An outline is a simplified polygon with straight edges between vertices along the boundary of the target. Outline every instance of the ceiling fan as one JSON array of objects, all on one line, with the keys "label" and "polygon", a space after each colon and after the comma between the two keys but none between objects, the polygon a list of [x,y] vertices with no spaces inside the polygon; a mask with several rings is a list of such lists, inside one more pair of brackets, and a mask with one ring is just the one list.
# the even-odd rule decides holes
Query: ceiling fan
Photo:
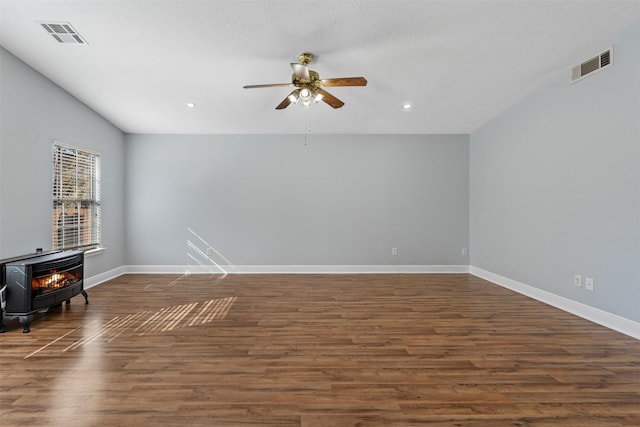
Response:
[{"label": "ceiling fan", "polygon": [[255,88],[276,87],[296,87],[275,109],[283,109],[294,103],[298,103],[304,106],[308,106],[312,103],[323,101],[334,108],[341,108],[345,103],[322,88],[326,87],[349,86],[367,86],[367,80],[363,77],[348,77],[340,78],[320,79],[319,74],[315,71],[308,69],[308,64],[312,61],[313,57],[312,53],[305,52],[298,56],[299,63],[290,63],[293,70],[292,83],[284,83],[253,85],[244,86],[245,89]]}]

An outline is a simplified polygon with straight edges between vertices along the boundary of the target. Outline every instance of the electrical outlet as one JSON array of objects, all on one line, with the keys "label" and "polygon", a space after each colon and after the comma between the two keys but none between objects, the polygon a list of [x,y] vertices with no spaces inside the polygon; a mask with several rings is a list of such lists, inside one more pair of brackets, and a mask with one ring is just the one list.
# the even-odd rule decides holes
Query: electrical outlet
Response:
[{"label": "electrical outlet", "polygon": [[594,291],[594,279],[589,277],[586,277],[585,280],[585,289],[589,291]]},{"label": "electrical outlet", "polygon": [[574,277],[574,285],[577,287],[582,287],[582,279],[580,275],[576,274]]},{"label": "electrical outlet", "polygon": [[468,249],[466,248],[462,248],[461,254],[464,256],[467,255],[468,251]]},{"label": "electrical outlet", "polygon": [[391,256],[397,256],[398,254],[398,249],[396,248],[392,248],[391,254],[393,255]]}]

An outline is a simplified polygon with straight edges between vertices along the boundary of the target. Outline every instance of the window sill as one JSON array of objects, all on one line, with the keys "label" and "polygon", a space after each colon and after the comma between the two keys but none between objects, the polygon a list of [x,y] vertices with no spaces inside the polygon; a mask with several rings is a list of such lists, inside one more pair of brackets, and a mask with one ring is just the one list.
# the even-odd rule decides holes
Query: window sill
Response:
[{"label": "window sill", "polygon": [[102,253],[107,249],[103,247],[99,247],[97,248],[85,251],[84,254],[84,255],[86,258],[91,257],[102,254]]}]

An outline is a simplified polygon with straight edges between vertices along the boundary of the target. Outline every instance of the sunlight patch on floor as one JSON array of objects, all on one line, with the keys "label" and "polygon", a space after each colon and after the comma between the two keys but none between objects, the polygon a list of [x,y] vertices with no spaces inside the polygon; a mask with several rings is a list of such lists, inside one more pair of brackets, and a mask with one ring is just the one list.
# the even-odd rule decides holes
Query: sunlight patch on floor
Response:
[{"label": "sunlight patch on floor", "polygon": [[[23,358],[26,359],[35,355],[46,349],[55,349],[64,352],[75,350],[95,342],[110,342],[119,337],[132,337],[165,332],[187,327],[191,327],[210,323],[216,320],[224,320],[238,297],[234,296],[225,298],[209,300],[201,303],[197,302],[175,306],[165,307],[156,312],[144,311],[122,316],[116,316],[102,325],[97,324],[93,321],[83,328],[78,328],[55,339]],[[83,335],[79,339],[77,335]]]}]

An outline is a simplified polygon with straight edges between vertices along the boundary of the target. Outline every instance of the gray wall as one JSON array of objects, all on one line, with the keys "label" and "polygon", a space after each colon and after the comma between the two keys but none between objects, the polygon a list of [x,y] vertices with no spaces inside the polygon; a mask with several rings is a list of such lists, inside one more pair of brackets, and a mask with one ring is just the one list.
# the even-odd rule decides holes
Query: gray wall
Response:
[{"label": "gray wall", "polygon": [[[568,71],[560,74],[544,89],[527,98],[471,135],[470,164],[470,215],[471,265],[636,321],[640,321],[640,53],[640,24],[636,24],[614,41],[614,66],[571,85],[568,81]],[[595,292],[589,292],[573,285],[574,273],[595,278]],[[608,48],[609,44],[595,47],[582,60]]]},{"label": "gray wall", "polygon": [[87,259],[86,264],[87,275],[91,276],[124,265],[124,134],[82,103],[5,50],[0,49],[0,259],[32,252],[38,247],[50,249],[52,245],[52,150],[51,145],[54,140],[102,152],[102,203],[103,245],[108,249],[104,253]]},{"label": "gray wall", "polygon": [[[461,256],[461,249],[468,246],[468,157],[469,143],[467,135],[312,135],[305,146],[304,135],[126,135],[127,176],[127,262],[136,265],[174,265],[191,264],[186,254],[190,228],[236,265],[468,265],[467,256]],[[398,256],[391,256],[391,247],[398,247]]]}]

